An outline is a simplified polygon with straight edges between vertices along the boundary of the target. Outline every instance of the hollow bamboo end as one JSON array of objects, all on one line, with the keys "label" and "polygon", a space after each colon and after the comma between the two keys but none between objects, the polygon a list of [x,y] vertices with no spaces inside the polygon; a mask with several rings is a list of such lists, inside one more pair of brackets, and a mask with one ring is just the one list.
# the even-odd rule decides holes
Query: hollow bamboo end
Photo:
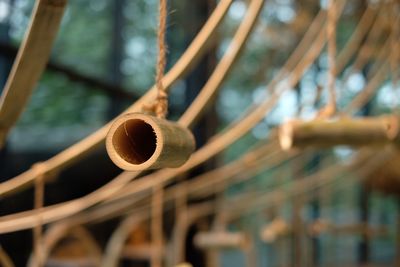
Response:
[{"label": "hollow bamboo end", "polygon": [[119,167],[128,171],[137,171],[168,167],[178,167],[185,163],[194,150],[195,146],[194,139],[190,131],[176,123],[160,119],[149,115],[138,113],[132,113],[119,117],[112,125],[106,139],[106,149],[112,161]]},{"label": "hollow bamboo end", "polygon": [[285,123],[280,127],[278,136],[280,145],[283,150],[290,150],[293,146],[293,138],[294,128],[296,123],[297,122],[293,120]]},{"label": "hollow bamboo end", "polygon": [[388,116],[386,119],[385,125],[386,129],[386,132],[389,140],[393,140],[398,139],[400,128],[399,122],[400,123],[398,116]]}]

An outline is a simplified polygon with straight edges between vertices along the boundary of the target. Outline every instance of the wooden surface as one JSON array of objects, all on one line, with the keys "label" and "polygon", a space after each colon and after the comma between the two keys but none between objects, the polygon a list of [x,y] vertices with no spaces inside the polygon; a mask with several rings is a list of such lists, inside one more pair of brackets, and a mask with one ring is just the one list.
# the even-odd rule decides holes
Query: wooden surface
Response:
[{"label": "wooden surface", "polygon": [[26,106],[33,91],[44,70],[50,54],[63,15],[67,0],[37,0],[34,9],[29,26],[21,45],[0,99],[0,148],[4,143],[8,133],[17,121]]}]

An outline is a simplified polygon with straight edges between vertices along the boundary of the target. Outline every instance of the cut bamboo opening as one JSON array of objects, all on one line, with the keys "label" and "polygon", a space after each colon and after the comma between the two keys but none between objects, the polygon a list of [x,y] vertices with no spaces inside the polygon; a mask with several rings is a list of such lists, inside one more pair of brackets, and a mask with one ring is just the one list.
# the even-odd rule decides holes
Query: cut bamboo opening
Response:
[{"label": "cut bamboo opening", "polygon": [[139,113],[131,113],[120,117],[113,123],[107,136],[106,143],[107,152],[114,163],[121,168],[128,171],[135,171],[171,167],[179,167],[187,161],[195,148],[195,142],[192,133],[186,128],[177,123],[157,118],[153,116]]},{"label": "cut bamboo opening", "polygon": [[350,119],[346,118],[337,120],[321,120],[305,121],[293,120],[283,124],[280,129],[279,138],[282,149],[287,150],[294,148],[304,148],[309,146],[316,147],[329,147],[339,145],[345,145],[357,147],[367,145],[383,145],[398,141],[399,137],[399,117],[392,115],[385,116]]},{"label": "cut bamboo opening", "polygon": [[240,248],[244,248],[248,242],[246,235],[240,232],[226,232],[200,232],[195,236],[194,241],[195,245],[199,248],[204,249],[225,249]]}]

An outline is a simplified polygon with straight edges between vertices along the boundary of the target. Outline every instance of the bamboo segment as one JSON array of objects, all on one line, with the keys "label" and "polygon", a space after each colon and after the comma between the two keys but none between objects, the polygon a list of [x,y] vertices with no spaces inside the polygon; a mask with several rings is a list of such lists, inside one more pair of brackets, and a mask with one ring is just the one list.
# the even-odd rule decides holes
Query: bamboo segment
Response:
[{"label": "bamboo segment", "polygon": [[12,126],[16,123],[31,95],[33,90],[43,71],[49,58],[52,46],[59,28],[67,1],[65,0],[37,0],[28,30],[21,45],[9,76],[0,99],[0,147],[2,146],[7,135]]},{"label": "bamboo segment", "polygon": [[361,223],[349,224],[345,224],[339,225],[335,224],[323,219],[319,219],[312,223],[309,227],[309,232],[311,236],[316,236],[320,235],[324,233],[329,233],[333,235],[366,235],[372,238],[375,237],[380,237],[388,235],[389,231],[388,227],[386,225],[370,226],[366,224]]},{"label": "bamboo segment", "polygon": [[346,118],[333,121],[323,120],[316,120],[304,122],[297,120],[290,121],[281,126],[279,136],[280,142],[282,149],[287,150],[295,147],[302,148],[310,146],[317,147],[329,147],[337,145],[362,146],[367,145],[384,145],[393,142],[397,142],[399,138],[399,117],[392,115],[385,116],[351,119]]},{"label": "bamboo segment", "polygon": [[121,168],[128,171],[136,171],[169,167],[179,167],[187,161],[195,148],[195,142],[192,133],[186,128],[177,123],[157,118],[153,116],[139,113],[131,113],[118,118],[111,127],[106,139],[106,146],[108,154],[114,163]]},{"label": "bamboo segment", "polygon": [[245,234],[238,232],[231,232],[233,233],[227,232],[222,231],[220,232],[201,232],[196,235],[194,239],[194,242],[197,247],[204,249],[220,249],[239,248],[243,248],[248,243]]},{"label": "bamboo segment", "polygon": [[15,266],[12,261],[8,255],[0,245],[0,265],[4,267],[13,267]]}]

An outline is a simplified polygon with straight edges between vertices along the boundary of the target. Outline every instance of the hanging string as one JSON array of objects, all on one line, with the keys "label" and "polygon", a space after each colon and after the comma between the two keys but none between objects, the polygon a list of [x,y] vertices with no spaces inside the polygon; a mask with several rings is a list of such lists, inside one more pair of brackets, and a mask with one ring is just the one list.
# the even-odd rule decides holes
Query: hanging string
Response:
[{"label": "hanging string", "polygon": [[152,250],[151,263],[151,267],[162,267],[162,257],[163,235],[163,218],[162,220],[163,212],[163,189],[162,185],[158,185],[153,188],[152,202],[151,211],[151,228]]},{"label": "hanging string", "polygon": [[391,33],[390,37],[391,49],[390,64],[392,79],[392,84],[393,92],[396,97],[392,99],[397,102],[398,105],[399,98],[396,92],[397,87],[399,82],[399,75],[398,71],[399,67],[400,54],[398,50],[398,39],[400,34],[399,29],[400,29],[399,25],[400,21],[399,20],[398,11],[399,5],[396,0],[392,0],[392,4],[387,6],[389,6],[389,11],[391,14]]},{"label": "hanging string", "polygon": [[165,41],[166,30],[167,10],[167,0],[159,0],[159,21],[157,37],[158,39],[158,56],[156,70],[156,80],[157,96],[155,101],[153,104],[143,107],[144,110],[154,113],[157,117],[161,118],[165,118],[167,114],[168,108],[168,96],[166,91],[162,83],[163,76],[165,71],[166,61],[167,45]]},{"label": "hanging string", "polygon": [[43,223],[42,221],[42,217],[40,213],[44,203],[44,177],[43,175],[39,175],[35,182],[34,203],[34,207],[37,212],[37,222],[33,230],[33,240],[34,254],[36,265],[38,267],[42,267],[44,264],[43,260],[42,247],[42,227]]},{"label": "hanging string", "polygon": [[335,61],[336,53],[336,35],[337,13],[335,0],[328,0],[327,15],[327,25],[326,29],[328,57],[328,69],[327,86],[329,93],[329,100],[326,106],[321,110],[317,116],[319,118],[325,118],[330,117],[336,113],[336,92],[335,88],[336,72],[336,59]]}]

